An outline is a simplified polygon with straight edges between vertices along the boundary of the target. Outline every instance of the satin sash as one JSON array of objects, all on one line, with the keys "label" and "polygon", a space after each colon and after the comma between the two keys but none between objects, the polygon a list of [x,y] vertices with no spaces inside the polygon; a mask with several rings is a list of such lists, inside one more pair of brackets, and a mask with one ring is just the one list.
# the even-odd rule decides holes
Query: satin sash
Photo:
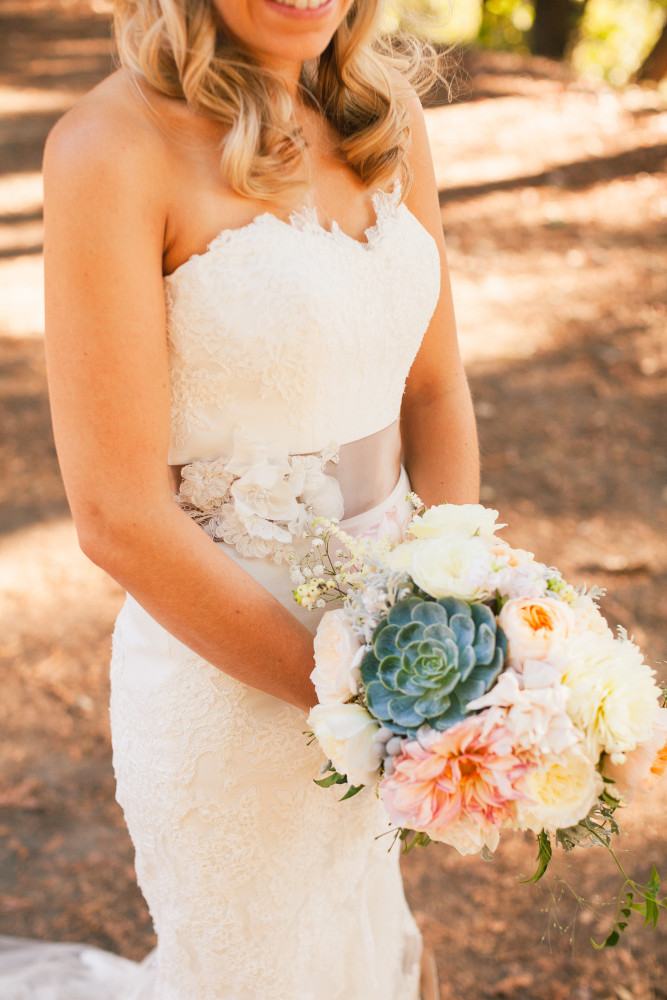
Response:
[{"label": "satin sash", "polygon": [[[399,420],[366,437],[340,445],[338,462],[328,461],[324,471],[338,481],[344,501],[344,518],[354,517],[383,503],[396,486],[401,472],[401,442]],[[169,467],[175,491],[180,487],[182,465]]]}]

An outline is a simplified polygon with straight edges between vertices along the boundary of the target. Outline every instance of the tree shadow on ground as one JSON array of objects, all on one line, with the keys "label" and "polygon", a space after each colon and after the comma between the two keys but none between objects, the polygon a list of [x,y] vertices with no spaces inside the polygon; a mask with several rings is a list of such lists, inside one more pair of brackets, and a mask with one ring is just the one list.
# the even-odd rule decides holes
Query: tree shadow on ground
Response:
[{"label": "tree shadow on ground", "polygon": [[529,187],[555,187],[574,190],[580,190],[621,177],[634,176],[639,172],[656,173],[664,170],[667,162],[667,143],[648,146],[640,146],[612,155],[587,158],[560,164],[550,169],[532,174],[475,184],[450,186],[440,191],[439,196],[442,205],[455,200],[467,200],[499,191],[509,191]]}]

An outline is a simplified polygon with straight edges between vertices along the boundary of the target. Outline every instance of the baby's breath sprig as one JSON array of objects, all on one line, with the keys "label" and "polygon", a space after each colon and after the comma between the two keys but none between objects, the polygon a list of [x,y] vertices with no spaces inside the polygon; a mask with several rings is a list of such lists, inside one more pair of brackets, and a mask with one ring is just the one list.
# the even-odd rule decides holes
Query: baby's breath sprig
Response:
[{"label": "baby's breath sprig", "polygon": [[321,608],[330,602],[344,599],[351,588],[363,585],[369,567],[366,562],[371,544],[364,540],[356,539],[344,531],[334,522],[319,518],[314,524],[310,548],[297,565],[292,568],[291,577],[296,586],[293,593],[298,605],[309,608]]}]

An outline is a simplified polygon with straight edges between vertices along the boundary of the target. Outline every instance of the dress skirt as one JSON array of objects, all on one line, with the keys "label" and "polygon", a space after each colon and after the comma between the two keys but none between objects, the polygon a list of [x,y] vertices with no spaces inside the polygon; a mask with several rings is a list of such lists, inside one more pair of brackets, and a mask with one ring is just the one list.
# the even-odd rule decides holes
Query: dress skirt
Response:
[{"label": "dress skirt", "polygon": [[[323,789],[314,783],[325,759],[316,743],[307,746],[305,714],[289,704],[235,680],[204,661],[155,622],[129,595],[115,627],[111,673],[111,722],[117,792],[136,851],[137,878],[150,910],[158,939],[150,977],[136,994],[142,1000],[418,1000],[421,939],[404,897],[397,846],[390,851],[389,823],[374,789],[369,787],[343,803],[340,788]],[[288,570],[266,560],[244,559],[224,543],[222,547],[314,632],[322,612],[303,610],[294,602]],[[410,515],[405,472],[386,502],[340,525],[354,536],[381,534]]]}]

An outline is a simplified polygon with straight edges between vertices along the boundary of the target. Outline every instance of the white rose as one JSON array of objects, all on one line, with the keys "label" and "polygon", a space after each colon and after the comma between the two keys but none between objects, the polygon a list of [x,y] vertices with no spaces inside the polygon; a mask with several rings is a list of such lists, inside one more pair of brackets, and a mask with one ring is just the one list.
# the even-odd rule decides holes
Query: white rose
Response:
[{"label": "white rose", "polygon": [[505,525],[497,525],[498,512],[478,504],[442,504],[431,507],[422,514],[414,517],[410,524],[410,531],[417,539],[431,539],[459,533],[469,537],[477,535],[487,538],[493,536],[494,532]]},{"label": "white rose", "polygon": [[557,653],[562,643],[569,636],[574,624],[574,616],[569,606],[557,599],[545,597],[509,600],[505,603],[498,617],[498,622],[504,631],[508,641],[508,663],[520,671],[522,662],[526,660],[545,660]]},{"label": "white rose", "polygon": [[380,763],[378,744],[375,738],[380,726],[362,706],[356,703],[332,703],[327,705],[316,705],[310,712],[308,723],[316,737],[324,753],[331,761],[338,772],[346,776],[349,783],[353,785],[371,785],[377,780]]},{"label": "white rose", "polygon": [[586,733],[593,747],[612,756],[612,763],[622,763],[625,753],[650,740],[659,709],[660,689],[654,679],[655,673],[644,661],[640,650],[628,640],[616,640],[596,634],[586,633],[571,638],[566,647],[562,662],[561,682],[569,688],[568,712],[576,725]]},{"label": "white rose", "polygon": [[543,830],[552,831],[573,826],[585,818],[597,801],[605,786],[595,766],[595,761],[585,752],[583,744],[579,743],[554,759],[548,757],[542,765],[527,771],[525,777],[525,792],[530,798],[516,801],[518,827],[538,833]]},{"label": "white rose", "polygon": [[489,576],[490,553],[481,540],[458,535],[453,538],[438,538],[427,541],[412,543],[410,564],[408,571],[417,585],[428,594],[436,598],[450,596],[467,601],[481,600],[491,595],[486,583]]},{"label": "white rose", "polygon": [[293,490],[280,467],[267,464],[252,467],[233,483],[230,490],[236,511],[242,520],[255,516],[268,520],[283,521],[288,522],[297,519],[299,514],[299,507]]},{"label": "white rose", "polygon": [[310,675],[320,703],[325,704],[345,701],[358,692],[355,672],[365,648],[351,627],[343,610],[338,609],[324,614],[318,626],[314,641],[315,668]]}]

